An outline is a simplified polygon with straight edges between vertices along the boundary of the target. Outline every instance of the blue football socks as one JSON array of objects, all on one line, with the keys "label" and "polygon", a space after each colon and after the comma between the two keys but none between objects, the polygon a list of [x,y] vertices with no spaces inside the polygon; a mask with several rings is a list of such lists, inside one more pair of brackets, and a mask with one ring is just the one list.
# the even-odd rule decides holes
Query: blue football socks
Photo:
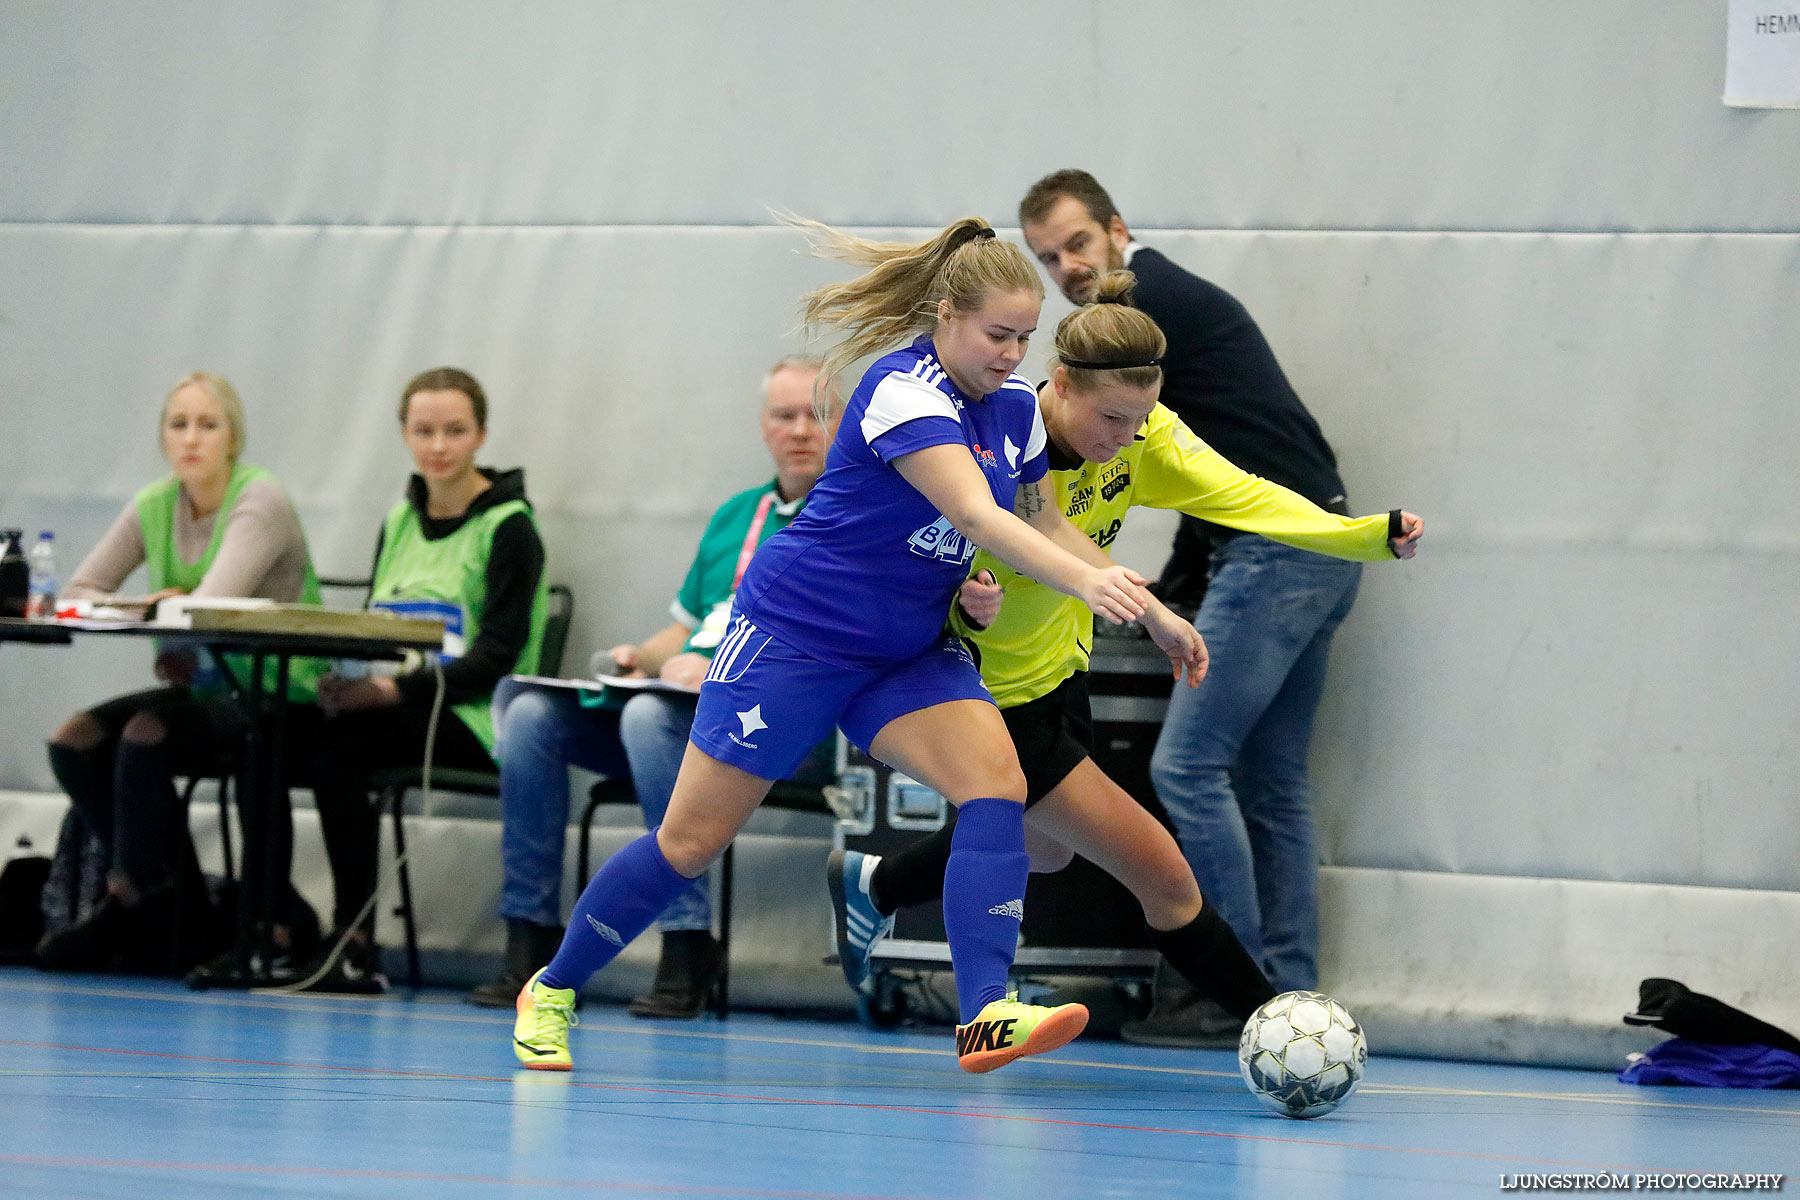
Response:
[{"label": "blue football socks", "polygon": [[604,967],[694,883],[674,869],[660,850],[654,829],[614,854],[587,885],[576,905],[559,950],[539,979],[546,987],[581,989],[592,975]]},{"label": "blue football socks", "polygon": [[1008,974],[1016,951],[1029,867],[1025,844],[1023,804],[1003,799],[980,798],[966,802],[960,808],[944,878],[943,917],[952,957],[962,1023],[971,1022],[986,1004],[1005,997]]}]

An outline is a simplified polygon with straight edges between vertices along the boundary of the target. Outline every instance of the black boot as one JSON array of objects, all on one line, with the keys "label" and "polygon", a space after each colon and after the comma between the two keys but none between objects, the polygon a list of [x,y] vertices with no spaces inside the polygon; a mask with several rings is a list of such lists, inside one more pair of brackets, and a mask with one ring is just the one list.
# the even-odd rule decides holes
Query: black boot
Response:
[{"label": "black boot", "polygon": [[[129,905],[117,894],[108,890],[82,920],[66,925],[45,935],[35,948],[38,964],[48,970],[91,972],[118,969],[127,953],[142,947],[141,929],[143,925],[137,905]],[[167,948],[166,934],[159,946]]]},{"label": "black boot", "polygon": [[709,931],[705,930],[664,931],[658,967],[650,994],[633,999],[627,1007],[631,1015],[648,1018],[690,1019],[697,1016],[711,992],[718,975],[720,963],[720,947]]},{"label": "black boot", "polygon": [[533,974],[549,963],[559,949],[564,933],[563,927],[543,926],[526,921],[507,918],[507,943],[505,965],[498,976],[472,990],[467,998],[470,1003],[485,1007],[512,1008],[520,992]]}]

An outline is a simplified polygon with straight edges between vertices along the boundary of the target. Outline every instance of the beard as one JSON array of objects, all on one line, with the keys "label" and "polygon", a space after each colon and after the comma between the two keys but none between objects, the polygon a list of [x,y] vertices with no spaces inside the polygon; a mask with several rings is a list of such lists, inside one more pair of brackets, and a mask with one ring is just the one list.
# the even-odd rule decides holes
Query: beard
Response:
[{"label": "beard", "polygon": [[1108,240],[1106,247],[1106,263],[1103,271],[1085,267],[1078,272],[1071,274],[1062,290],[1066,299],[1075,304],[1091,303],[1095,296],[1099,279],[1103,273],[1125,269],[1124,254]]}]

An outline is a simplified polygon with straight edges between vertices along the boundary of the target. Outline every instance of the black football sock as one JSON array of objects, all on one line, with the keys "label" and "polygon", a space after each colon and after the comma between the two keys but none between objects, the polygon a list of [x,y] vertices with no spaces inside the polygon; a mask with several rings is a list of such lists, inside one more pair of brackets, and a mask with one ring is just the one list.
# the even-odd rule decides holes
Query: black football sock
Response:
[{"label": "black football sock", "polygon": [[945,825],[935,832],[895,853],[883,856],[873,871],[870,883],[870,897],[876,908],[886,916],[902,909],[939,901],[943,895],[944,876],[951,852],[956,817],[953,811]]},{"label": "black football sock", "polygon": [[89,830],[94,831],[106,848],[109,862],[111,855],[113,810],[113,752],[117,743],[104,742],[93,748],[78,749],[55,742],[49,742],[48,753],[52,773]]},{"label": "black football sock", "polygon": [[1152,943],[1167,959],[1204,996],[1216,1001],[1234,1017],[1243,1021],[1276,993],[1266,976],[1242,946],[1234,932],[1211,906],[1205,906],[1194,920],[1171,931],[1149,930]]}]

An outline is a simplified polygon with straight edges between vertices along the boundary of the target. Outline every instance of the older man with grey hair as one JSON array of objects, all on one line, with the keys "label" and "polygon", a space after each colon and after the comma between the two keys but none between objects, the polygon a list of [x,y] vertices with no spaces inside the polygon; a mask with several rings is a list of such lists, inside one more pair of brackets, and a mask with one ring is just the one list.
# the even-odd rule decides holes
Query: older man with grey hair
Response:
[{"label": "older man with grey hair", "polygon": [[[495,692],[503,817],[503,886],[499,911],[507,926],[507,958],[499,976],[470,993],[473,1004],[510,1008],[527,980],[555,954],[562,937],[560,901],[563,854],[570,799],[569,765],[617,778],[629,777],[649,828],[662,823],[693,719],[699,685],[727,627],[733,593],[757,545],[797,516],[824,467],[830,431],[815,413],[813,392],[821,364],[816,358],[789,355],[764,376],[761,436],[775,464],[775,477],[728,498],[713,514],[670,611],[672,623],[638,643],[619,645],[598,659],[615,674],[662,681],[668,688],[634,692],[623,706],[589,706],[575,690],[516,685]],[[719,971],[719,947],[712,935],[712,906],[704,875],[663,914],[660,964],[650,993],[632,1000],[629,1011],[645,1018],[691,1018],[700,1011]]]}]

